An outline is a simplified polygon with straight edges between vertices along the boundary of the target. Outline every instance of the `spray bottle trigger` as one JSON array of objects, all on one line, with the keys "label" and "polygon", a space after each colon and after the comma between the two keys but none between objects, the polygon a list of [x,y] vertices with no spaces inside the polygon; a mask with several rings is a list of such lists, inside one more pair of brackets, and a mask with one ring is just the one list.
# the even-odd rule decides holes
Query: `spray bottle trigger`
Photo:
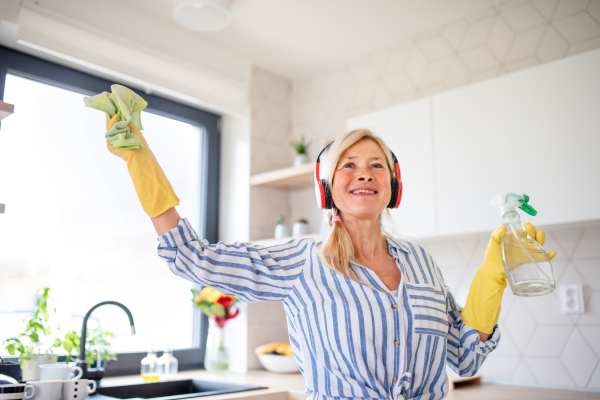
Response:
[{"label": "spray bottle trigger", "polygon": [[537,212],[533,207],[528,204],[529,198],[530,197],[524,194],[523,195],[523,199],[518,199],[521,204],[521,206],[519,206],[519,209],[523,210],[523,211],[532,216],[536,216]]}]

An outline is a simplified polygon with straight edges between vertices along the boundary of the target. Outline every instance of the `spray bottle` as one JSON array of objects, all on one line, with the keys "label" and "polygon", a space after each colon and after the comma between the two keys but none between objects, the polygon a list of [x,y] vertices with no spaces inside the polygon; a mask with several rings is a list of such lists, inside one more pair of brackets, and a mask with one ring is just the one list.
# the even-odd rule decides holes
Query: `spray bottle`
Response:
[{"label": "spray bottle", "polygon": [[500,193],[493,198],[491,202],[492,206],[500,209],[502,217],[502,222],[506,227],[507,231],[501,243],[502,249],[503,264],[509,285],[515,295],[527,297],[544,295],[550,293],[555,289],[556,285],[550,260],[546,251],[536,240],[528,235],[521,223],[517,208],[534,217],[538,212],[528,204],[529,199],[527,195],[516,193]]}]

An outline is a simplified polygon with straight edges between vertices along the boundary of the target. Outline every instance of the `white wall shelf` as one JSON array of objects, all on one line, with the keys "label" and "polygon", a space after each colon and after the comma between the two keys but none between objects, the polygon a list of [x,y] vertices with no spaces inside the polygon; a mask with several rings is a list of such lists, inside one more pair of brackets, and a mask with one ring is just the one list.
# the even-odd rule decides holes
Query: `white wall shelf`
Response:
[{"label": "white wall shelf", "polygon": [[291,240],[298,239],[302,239],[313,238],[317,242],[324,239],[323,235],[315,234],[309,234],[305,235],[302,235],[294,237],[292,236],[280,238],[276,239],[274,238],[254,240],[250,242],[255,245],[270,246],[287,243]]},{"label": "white wall shelf", "polygon": [[283,190],[297,190],[312,187],[314,184],[313,180],[314,170],[314,163],[309,163],[296,167],[292,167],[271,171],[264,173],[251,176],[250,180],[251,186],[259,186]]},{"label": "white wall shelf", "polygon": [[14,105],[7,103],[4,102],[0,100],[0,121],[5,118],[14,113]]}]

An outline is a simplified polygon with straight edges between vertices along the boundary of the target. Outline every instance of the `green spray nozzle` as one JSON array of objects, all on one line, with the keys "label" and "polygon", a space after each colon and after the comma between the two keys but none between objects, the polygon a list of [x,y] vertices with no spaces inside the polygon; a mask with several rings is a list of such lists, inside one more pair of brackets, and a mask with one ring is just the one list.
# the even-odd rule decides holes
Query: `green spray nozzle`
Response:
[{"label": "green spray nozzle", "polygon": [[518,208],[530,215],[534,216],[538,213],[532,206],[528,204],[529,196],[524,194],[514,193],[508,193],[504,192],[496,195],[492,200],[490,204],[494,207],[499,208],[502,215],[507,212],[516,210]]},{"label": "green spray nozzle", "polygon": [[530,197],[524,194],[523,193],[523,198],[520,198],[519,201],[521,203],[521,207],[520,205],[519,208],[528,214],[532,216],[536,216],[537,212],[532,206],[528,204],[529,198]]}]

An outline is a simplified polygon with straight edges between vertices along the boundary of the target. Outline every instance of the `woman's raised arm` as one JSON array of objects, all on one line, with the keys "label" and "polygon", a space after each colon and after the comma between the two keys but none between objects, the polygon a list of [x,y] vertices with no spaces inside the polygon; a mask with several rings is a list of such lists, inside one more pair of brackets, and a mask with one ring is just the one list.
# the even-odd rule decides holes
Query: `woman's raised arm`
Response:
[{"label": "woman's raised arm", "polygon": [[167,210],[167,211],[160,215],[156,217],[151,218],[153,224],[158,235],[161,236],[168,232],[172,229],[178,226],[178,224],[181,218],[174,206]]},{"label": "woman's raised arm", "polygon": [[[209,286],[225,294],[235,296],[244,302],[277,301],[284,300],[301,279],[305,265],[309,263],[314,252],[315,244],[314,239],[296,239],[280,245],[266,247],[249,243],[239,243],[227,244],[220,242],[216,244],[210,244],[205,240],[201,241],[187,219],[179,219],[178,225],[158,238],[158,255],[166,262],[173,273],[181,278],[200,284]],[[164,217],[165,227],[171,217],[177,218],[176,214]],[[161,225],[163,220],[159,219]]]}]

